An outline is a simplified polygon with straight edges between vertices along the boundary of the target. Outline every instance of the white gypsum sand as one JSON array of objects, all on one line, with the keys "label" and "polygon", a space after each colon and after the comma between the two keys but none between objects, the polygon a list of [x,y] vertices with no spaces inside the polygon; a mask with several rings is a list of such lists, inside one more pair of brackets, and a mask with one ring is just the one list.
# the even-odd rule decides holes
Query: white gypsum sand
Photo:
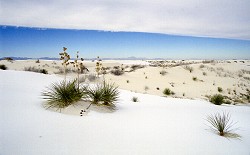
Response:
[{"label": "white gypsum sand", "polygon": [[[117,110],[111,113],[102,113],[94,111],[90,111],[87,116],[81,117],[78,115],[69,115],[44,109],[42,105],[45,101],[41,98],[41,91],[43,90],[53,82],[62,80],[63,78],[53,75],[48,75],[19,71],[6,71],[0,70],[1,110],[1,117],[0,122],[1,126],[0,135],[1,139],[0,154],[9,155],[66,155],[70,154],[79,155],[85,154],[120,155],[137,154],[152,155],[156,154],[160,155],[171,154],[181,155],[190,154],[202,154],[206,155],[217,154],[233,155],[237,154],[246,155],[250,153],[249,147],[250,143],[250,126],[249,122],[250,112],[249,106],[237,106],[229,105],[217,106],[205,101],[199,100],[179,99],[162,97],[146,94],[136,93],[124,90],[120,90],[120,98],[117,104]],[[223,111],[230,112],[233,120],[238,123],[234,126],[240,128],[236,132],[242,137],[241,140],[235,139],[229,139],[220,136],[210,130],[205,119],[207,115]],[[135,95],[140,100],[136,103],[131,100]],[[77,106],[71,108],[80,111],[81,107]]]}]

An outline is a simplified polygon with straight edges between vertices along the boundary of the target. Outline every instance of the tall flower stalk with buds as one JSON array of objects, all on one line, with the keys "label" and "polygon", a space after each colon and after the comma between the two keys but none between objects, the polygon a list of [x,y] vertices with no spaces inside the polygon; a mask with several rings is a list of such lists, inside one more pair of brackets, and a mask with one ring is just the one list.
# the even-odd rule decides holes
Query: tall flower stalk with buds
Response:
[{"label": "tall flower stalk with buds", "polygon": [[69,62],[68,62],[70,59],[70,55],[66,52],[67,48],[65,47],[63,47],[63,52],[59,53],[60,57],[60,60],[62,60],[62,64],[64,68],[64,79],[66,82],[66,75],[67,67],[69,64]]},{"label": "tall flower stalk with buds", "polygon": [[99,56],[97,57],[96,68],[96,69],[97,74],[98,78],[101,73],[101,71],[103,68],[100,57]]},{"label": "tall flower stalk with buds", "polygon": [[78,62],[81,61],[85,60],[82,58],[78,61],[79,57],[79,51],[77,51],[77,53],[75,61],[74,60],[73,65],[76,69],[77,73],[77,84],[79,89],[79,76],[80,72],[82,69],[84,67],[82,62]]}]

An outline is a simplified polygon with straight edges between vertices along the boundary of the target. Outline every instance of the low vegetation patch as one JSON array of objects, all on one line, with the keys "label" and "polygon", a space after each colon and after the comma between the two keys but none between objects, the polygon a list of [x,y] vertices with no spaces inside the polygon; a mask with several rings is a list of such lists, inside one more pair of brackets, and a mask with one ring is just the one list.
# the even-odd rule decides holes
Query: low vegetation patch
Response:
[{"label": "low vegetation patch", "polygon": [[165,88],[163,92],[163,94],[167,96],[176,94],[168,88]]},{"label": "low vegetation patch", "polygon": [[123,75],[124,74],[124,70],[117,68],[119,69],[115,69],[111,70],[111,74],[116,75],[116,76]]},{"label": "low vegetation patch", "polygon": [[216,105],[221,105],[224,101],[224,97],[223,96],[219,94],[216,94],[211,97],[210,98],[210,102]]},{"label": "low vegetation patch", "polygon": [[138,100],[139,102],[138,97],[133,97],[132,100],[134,102],[138,102]]},{"label": "low vegetation patch", "polygon": [[191,74],[192,73],[194,69],[192,68],[194,67],[188,66],[184,66],[184,69],[188,70]]},{"label": "low vegetation patch", "polygon": [[3,70],[7,70],[7,67],[4,65],[0,65],[0,69]]},{"label": "low vegetation patch", "polygon": [[208,115],[206,121],[210,124],[210,128],[221,136],[232,138],[240,138],[240,135],[237,134],[232,132],[234,130],[236,130],[232,127],[236,124],[232,121],[231,120],[231,115],[228,113],[223,113],[224,114],[216,113],[212,115]]},{"label": "low vegetation patch", "polygon": [[41,69],[34,67],[26,67],[25,66],[24,71],[36,72],[37,73],[48,74],[48,71],[45,69]]},{"label": "low vegetation patch", "polygon": [[163,70],[159,72],[161,73],[160,74],[163,76],[167,74],[168,73],[164,70]]},{"label": "low vegetation patch", "polygon": [[217,88],[218,92],[222,92],[224,90],[220,87]]}]

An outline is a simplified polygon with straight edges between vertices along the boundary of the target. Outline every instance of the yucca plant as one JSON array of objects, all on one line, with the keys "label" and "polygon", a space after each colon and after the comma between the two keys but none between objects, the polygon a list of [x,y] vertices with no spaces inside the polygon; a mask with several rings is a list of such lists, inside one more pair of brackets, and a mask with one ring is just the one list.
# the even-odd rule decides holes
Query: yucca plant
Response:
[{"label": "yucca plant", "polygon": [[103,83],[103,95],[102,100],[104,103],[102,104],[111,106],[114,105],[114,101],[115,103],[118,99],[119,94],[118,87],[113,84],[115,83],[107,83],[105,80]]},{"label": "yucca plant", "polygon": [[47,103],[45,105],[46,108],[55,108],[58,110],[60,110],[66,107],[75,103],[83,98],[86,94],[86,88],[78,88],[76,81],[64,81],[57,83],[53,83],[48,89],[42,92],[43,99],[47,99]]},{"label": "yucca plant", "polygon": [[90,99],[91,100],[91,104],[98,104],[102,101],[102,97],[104,92],[103,91],[102,85],[98,84],[98,85],[95,86],[97,87],[91,88],[89,87],[87,91],[87,95]]},{"label": "yucca plant", "polygon": [[223,114],[217,113],[216,113],[213,115],[208,115],[206,121],[210,124],[210,128],[214,131],[218,133],[221,136],[229,137],[234,138],[239,138],[240,136],[238,134],[234,133],[231,132],[236,129],[232,128],[234,127],[232,126],[236,124],[232,121],[231,120],[231,115],[228,113],[223,112]]},{"label": "yucca plant", "polygon": [[114,103],[118,100],[119,94],[118,87],[117,87],[113,84],[108,83],[104,81],[102,84],[100,84],[93,88],[88,88],[87,94],[91,101],[91,103],[88,107],[87,110],[92,104],[105,105],[110,106],[114,106]]}]

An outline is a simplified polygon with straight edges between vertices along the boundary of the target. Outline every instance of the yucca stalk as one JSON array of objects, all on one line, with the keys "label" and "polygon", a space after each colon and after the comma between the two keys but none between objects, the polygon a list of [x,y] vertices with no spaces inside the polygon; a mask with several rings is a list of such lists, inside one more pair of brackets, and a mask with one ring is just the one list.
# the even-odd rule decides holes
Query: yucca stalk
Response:
[{"label": "yucca stalk", "polygon": [[221,136],[231,136],[238,137],[240,136],[234,133],[230,133],[235,129],[232,128],[235,123],[234,123],[229,119],[231,119],[231,115],[228,113],[223,112],[223,114],[217,113],[216,113],[213,115],[209,115],[206,120],[210,123],[211,126],[210,126],[212,130],[216,132]]},{"label": "yucca stalk", "polygon": [[60,60],[64,61],[62,63],[62,64],[64,68],[64,81],[66,81],[66,73],[67,67],[69,64],[69,62],[68,62],[70,59],[70,55],[66,52],[67,48],[65,47],[63,47],[63,52],[58,54],[60,55]]}]

